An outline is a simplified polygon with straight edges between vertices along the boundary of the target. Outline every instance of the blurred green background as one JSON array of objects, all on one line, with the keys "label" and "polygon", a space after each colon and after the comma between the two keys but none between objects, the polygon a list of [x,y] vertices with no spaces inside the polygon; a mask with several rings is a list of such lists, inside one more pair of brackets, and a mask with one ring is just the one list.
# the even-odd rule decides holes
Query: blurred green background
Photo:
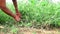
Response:
[{"label": "blurred green background", "polygon": [[[19,0],[18,3],[18,8],[20,12],[22,15],[21,21],[17,23],[16,21],[17,24],[16,25],[23,27],[28,27],[39,28],[44,27],[42,28],[47,27],[60,27],[60,3],[56,3],[58,4],[51,2],[53,1],[47,0]],[[6,14],[1,10],[0,11],[0,25],[9,26],[13,26],[15,22],[15,20],[11,17]],[[14,13],[15,13],[15,11],[14,7],[12,3],[8,3],[7,1],[7,4],[6,4],[9,9]]]}]

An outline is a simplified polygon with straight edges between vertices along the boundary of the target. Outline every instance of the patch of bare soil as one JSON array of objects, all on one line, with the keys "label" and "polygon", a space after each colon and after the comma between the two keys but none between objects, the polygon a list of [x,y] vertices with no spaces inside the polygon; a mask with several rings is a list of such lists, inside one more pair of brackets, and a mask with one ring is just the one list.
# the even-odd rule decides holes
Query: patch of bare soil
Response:
[{"label": "patch of bare soil", "polygon": [[20,28],[20,31],[19,29],[18,34],[23,34],[21,33],[26,34],[60,34],[60,32],[59,32],[56,30],[49,30],[51,31],[48,30],[40,29],[28,28]]},{"label": "patch of bare soil", "polygon": [[[57,29],[55,30],[47,30],[41,29],[29,28],[17,28],[19,29],[16,34],[60,34],[60,33]],[[15,33],[9,32],[5,33],[8,34],[13,34]],[[2,32],[0,32],[0,34],[5,34]]]}]

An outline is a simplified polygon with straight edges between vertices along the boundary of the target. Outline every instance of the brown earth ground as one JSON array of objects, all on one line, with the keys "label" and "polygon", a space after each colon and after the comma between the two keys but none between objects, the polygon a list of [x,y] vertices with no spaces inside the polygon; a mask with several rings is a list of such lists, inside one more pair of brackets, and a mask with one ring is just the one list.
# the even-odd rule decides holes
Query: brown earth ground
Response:
[{"label": "brown earth ground", "polygon": [[[29,28],[18,28],[18,29],[17,33],[14,33],[10,32],[10,29],[9,32],[5,33],[8,34],[60,34],[60,30],[59,29],[49,30],[41,29]],[[0,32],[0,34],[5,34],[4,32]]]}]

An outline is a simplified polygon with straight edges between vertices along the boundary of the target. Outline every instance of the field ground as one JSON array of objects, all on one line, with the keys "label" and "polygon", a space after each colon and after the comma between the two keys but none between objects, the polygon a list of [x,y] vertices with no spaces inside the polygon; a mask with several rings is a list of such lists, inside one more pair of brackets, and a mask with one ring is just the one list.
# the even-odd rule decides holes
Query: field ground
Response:
[{"label": "field ground", "polygon": [[[9,29],[7,33],[5,33],[5,34],[60,34],[60,30],[59,29],[49,30],[41,29],[29,28],[20,28],[19,26],[17,33],[12,33]],[[4,34],[4,33],[0,31],[0,34]]]}]

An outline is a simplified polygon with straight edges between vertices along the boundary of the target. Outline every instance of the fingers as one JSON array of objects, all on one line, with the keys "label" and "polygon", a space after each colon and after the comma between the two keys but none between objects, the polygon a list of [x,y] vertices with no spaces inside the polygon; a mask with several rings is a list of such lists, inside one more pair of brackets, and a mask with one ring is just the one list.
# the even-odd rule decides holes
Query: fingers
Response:
[{"label": "fingers", "polygon": [[19,17],[16,15],[14,19],[17,21],[20,21],[20,17]]}]

